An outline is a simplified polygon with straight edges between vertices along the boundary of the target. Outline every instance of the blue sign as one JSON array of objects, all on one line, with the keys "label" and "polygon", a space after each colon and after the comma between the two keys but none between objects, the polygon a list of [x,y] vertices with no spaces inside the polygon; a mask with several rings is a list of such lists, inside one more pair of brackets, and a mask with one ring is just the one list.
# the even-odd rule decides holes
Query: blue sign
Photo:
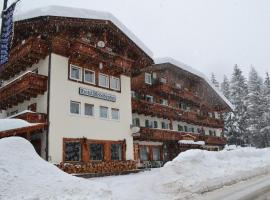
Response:
[{"label": "blue sign", "polygon": [[13,33],[13,14],[15,9],[16,3],[13,3],[10,7],[3,11],[2,18],[2,28],[0,42],[0,71],[3,70],[1,66],[8,62],[9,54]]},{"label": "blue sign", "polygon": [[109,94],[93,90],[84,88],[81,88],[80,86],[79,90],[79,94],[82,95],[96,98],[108,101],[115,102],[116,102],[116,96],[114,95]]}]

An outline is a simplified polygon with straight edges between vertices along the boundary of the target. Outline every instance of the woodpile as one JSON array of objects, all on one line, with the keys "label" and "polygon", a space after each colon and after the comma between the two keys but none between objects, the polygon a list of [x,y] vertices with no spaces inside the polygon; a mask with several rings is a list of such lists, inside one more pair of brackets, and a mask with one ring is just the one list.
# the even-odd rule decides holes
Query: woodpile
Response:
[{"label": "woodpile", "polygon": [[57,166],[62,170],[70,174],[74,174],[91,173],[101,174],[108,173],[117,173],[121,172],[134,170],[137,169],[136,162],[134,161],[110,161],[106,162],[97,162],[77,163],[61,163],[58,165]]}]

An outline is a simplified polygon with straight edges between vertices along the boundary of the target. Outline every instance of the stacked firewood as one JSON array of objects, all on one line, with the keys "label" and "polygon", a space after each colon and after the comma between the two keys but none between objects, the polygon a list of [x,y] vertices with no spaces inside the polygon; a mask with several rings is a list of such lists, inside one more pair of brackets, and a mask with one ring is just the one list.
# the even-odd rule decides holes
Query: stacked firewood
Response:
[{"label": "stacked firewood", "polygon": [[134,170],[137,168],[136,163],[135,161],[109,161],[107,162],[97,162],[77,163],[61,163],[58,165],[57,166],[62,170],[70,174],[93,173],[103,174],[106,173],[116,173],[121,172]]}]

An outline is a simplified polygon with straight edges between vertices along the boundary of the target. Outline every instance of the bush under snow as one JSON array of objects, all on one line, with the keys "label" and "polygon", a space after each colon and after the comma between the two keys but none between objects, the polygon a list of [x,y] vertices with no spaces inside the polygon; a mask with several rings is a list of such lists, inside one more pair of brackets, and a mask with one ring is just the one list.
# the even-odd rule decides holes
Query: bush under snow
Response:
[{"label": "bush under snow", "polygon": [[155,169],[137,174],[90,179],[76,178],[61,171],[53,165],[44,161],[34,152],[34,148],[25,139],[14,137],[15,138],[0,139],[0,199],[90,199],[140,200],[138,199],[152,200],[183,199],[187,197],[194,199],[201,193],[246,179],[261,174],[268,172],[270,169],[270,149],[241,148],[229,151],[211,152],[200,150],[190,150],[182,153],[172,161],[167,163],[163,168]]}]

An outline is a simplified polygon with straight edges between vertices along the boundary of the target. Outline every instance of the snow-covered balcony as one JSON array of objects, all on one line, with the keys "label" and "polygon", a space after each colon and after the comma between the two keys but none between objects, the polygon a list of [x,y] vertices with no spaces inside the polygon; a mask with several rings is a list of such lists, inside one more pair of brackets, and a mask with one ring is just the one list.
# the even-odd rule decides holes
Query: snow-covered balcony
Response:
[{"label": "snow-covered balcony", "polygon": [[27,72],[18,77],[0,88],[0,109],[5,110],[10,107],[17,105],[20,103],[24,102],[26,100],[30,100],[30,98],[35,98],[39,95],[44,94],[45,91],[47,91],[47,76],[42,75],[31,72]]},{"label": "snow-covered balcony", "polygon": [[9,119],[19,119],[24,120],[30,123],[46,123],[47,121],[47,115],[44,113],[39,113],[28,110],[24,110],[26,111],[23,111],[14,115],[10,116]]},{"label": "snow-covered balcony", "polygon": [[41,59],[44,59],[48,53],[48,46],[45,41],[39,38],[33,38],[33,37],[26,40],[25,40],[20,44],[15,47],[11,50],[8,63],[3,66],[3,70],[0,75],[0,79],[6,80],[25,70],[30,67]]},{"label": "snow-covered balcony", "polygon": [[208,117],[204,118],[200,118],[195,112],[185,112],[181,109],[169,106],[162,105],[157,103],[153,103],[142,100],[132,99],[132,112],[135,113],[142,114],[150,116],[154,116],[166,119],[169,119],[177,121],[181,121],[198,125],[203,126],[217,128],[223,128],[225,123],[221,120],[216,119]]},{"label": "snow-covered balcony", "polygon": [[155,141],[177,141],[184,140],[187,135],[193,137],[195,142],[196,141],[204,141],[206,145],[225,145],[227,142],[226,138],[222,137],[211,136],[184,132],[174,131],[170,130],[158,129],[149,128],[141,127],[139,133],[134,134],[133,137],[136,140],[143,140],[150,141],[148,140]]}]

